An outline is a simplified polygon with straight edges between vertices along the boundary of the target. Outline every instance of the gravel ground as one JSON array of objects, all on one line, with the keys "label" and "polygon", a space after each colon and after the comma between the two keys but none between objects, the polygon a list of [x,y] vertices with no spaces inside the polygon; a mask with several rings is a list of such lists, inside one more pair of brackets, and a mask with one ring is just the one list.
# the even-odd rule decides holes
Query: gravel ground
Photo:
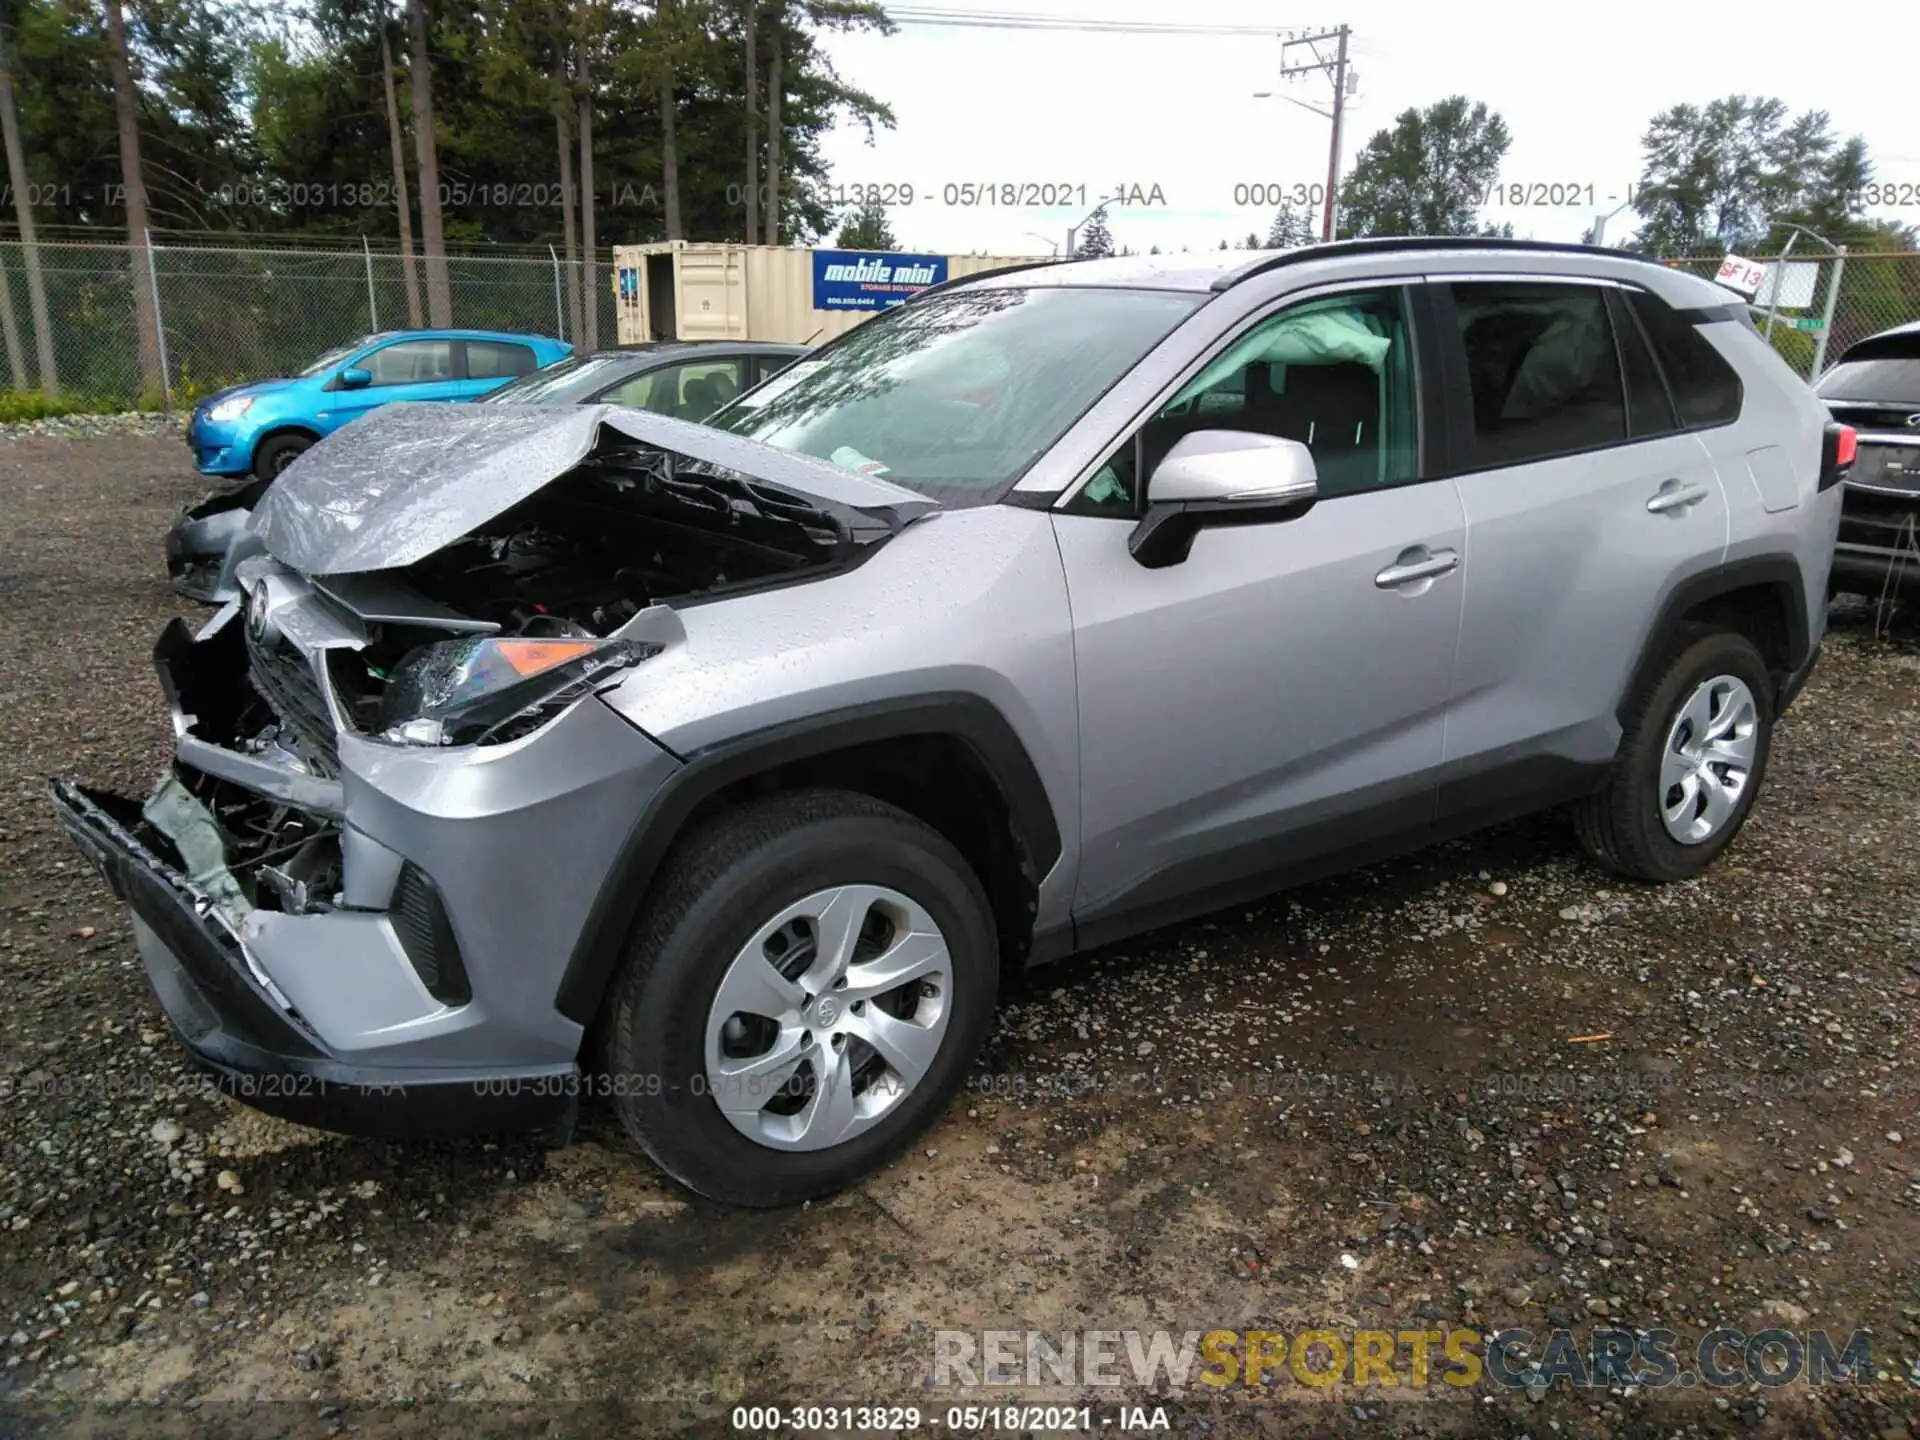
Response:
[{"label": "gravel ground", "polygon": [[149,412],[128,411],[97,414],[78,414],[0,424],[0,444],[33,438],[66,439],[122,437],[157,437],[179,434],[186,418],[184,412]]},{"label": "gravel ground", "polygon": [[1581,863],[1562,825],[1538,819],[1060,965],[1015,994],[967,1095],[913,1153],[857,1192],[797,1212],[724,1213],[689,1204],[594,1110],[574,1144],[389,1145],[324,1136],[245,1111],[191,1080],[147,991],[123,913],[54,825],[44,783],[56,771],[143,795],[167,752],[168,730],[147,654],[167,615],[191,612],[164,587],[158,540],[174,511],[200,493],[177,439],[0,437],[0,696],[9,740],[0,754],[0,1402],[24,1430],[66,1433],[541,1433],[692,1432],[733,1402],[993,1402],[924,1389],[934,1329],[1354,1327],[1664,1325],[1691,1339],[1719,1325],[1873,1330],[1873,1370],[1848,1387],[1452,1393],[1417,1402],[1363,1394],[1187,1397],[1168,1412],[1190,1434],[1810,1434],[1906,1440],[1920,1409],[1920,1124],[1914,1101],[1920,962],[1920,651],[1910,630],[1876,637],[1863,610],[1841,611],[1816,678],[1779,733],[1766,795],[1741,840],[1705,879],[1661,890],[1621,886]]}]

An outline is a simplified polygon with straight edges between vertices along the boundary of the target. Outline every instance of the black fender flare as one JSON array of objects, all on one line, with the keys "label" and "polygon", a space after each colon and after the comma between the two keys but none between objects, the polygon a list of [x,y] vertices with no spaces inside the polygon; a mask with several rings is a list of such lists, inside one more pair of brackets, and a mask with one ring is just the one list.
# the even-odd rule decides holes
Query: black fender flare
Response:
[{"label": "black fender flare", "polygon": [[1641,646],[1639,658],[1616,707],[1616,716],[1624,729],[1636,698],[1656,681],[1682,626],[1682,617],[1699,606],[1736,591],[1762,586],[1782,591],[1786,607],[1788,666],[1781,678],[1782,685],[1809,663],[1811,648],[1804,576],[1799,561],[1787,553],[1747,557],[1690,576],[1671,587],[1663,597],[1657,615]]},{"label": "black fender flare", "polygon": [[854,705],[762,729],[685,755],[684,763],[652,797],[630,831],[591,908],[560,983],[555,1008],[582,1026],[593,1020],[657,872],[696,809],[719,790],[785,764],[881,741],[927,736],[956,737],[974,750],[1001,793],[1038,881],[1050,871],[1063,849],[1059,826],[1040,775],[1018,734],[994,703],[968,692],[939,692]]}]

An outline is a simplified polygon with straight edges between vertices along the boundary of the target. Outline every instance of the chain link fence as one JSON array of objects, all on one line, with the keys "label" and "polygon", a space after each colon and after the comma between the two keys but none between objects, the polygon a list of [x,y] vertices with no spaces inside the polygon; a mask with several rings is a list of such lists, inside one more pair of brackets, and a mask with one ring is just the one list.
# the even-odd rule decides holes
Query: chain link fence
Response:
[{"label": "chain link fence", "polygon": [[[396,253],[360,248],[248,248],[157,242],[150,251],[117,243],[37,242],[59,389],[68,395],[102,403],[157,404],[163,396],[143,393],[133,287],[140,284],[154,300],[162,324],[167,390],[174,404],[230,383],[294,372],[328,349],[378,329],[405,329],[412,323],[405,261]],[[1817,359],[1830,366],[1855,340],[1920,317],[1920,252],[1833,256],[1798,253],[1790,258],[1803,278],[1780,296],[1769,340],[1798,373],[1812,380]],[[453,324],[558,336],[574,342],[565,263],[551,256],[462,253],[446,257]],[[0,328],[5,330],[4,383],[18,390],[41,386],[22,244],[0,240]],[[612,264],[574,265],[597,309],[597,340],[610,346],[616,333]],[[1714,254],[1665,262],[1711,279],[1724,258]],[[414,288],[425,304],[426,262],[413,258]],[[1819,344],[1831,297],[1831,328]]]},{"label": "chain link fence", "polygon": [[[1765,284],[1755,299],[1754,323],[1767,333],[1771,308],[1770,343],[1804,379],[1817,379],[1816,369],[1830,368],[1851,345],[1868,336],[1920,318],[1920,252],[1859,253],[1840,256],[1798,250],[1788,257],[1788,271],[1800,270],[1800,275]],[[1725,256],[1692,256],[1665,262],[1712,280]],[[1755,255],[1747,258],[1770,264],[1778,255]],[[1775,297],[1767,287],[1777,283],[1781,289]]]},{"label": "chain link fence", "polygon": [[[59,390],[90,401],[151,405],[166,397],[143,393],[135,304],[136,284],[154,299],[163,334],[167,390],[174,404],[230,383],[296,372],[326,350],[376,330],[407,329],[411,322],[407,273],[402,256],[363,249],[230,248],[156,243],[149,254],[141,246],[40,241],[34,247],[41,271]],[[555,336],[574,341],[565,262],[549,256],[456,254],[446,258],[453,325]],[[1,383],[23,390],[41,386],[22,243],[0,241],[0,327],[6,331]],[[597,305],[597,341],[611,346],[616,330],[612,264],[598,262],[571,267]],[[412,261],[415,291],[425,307],[426,261],[417,255]]]}]

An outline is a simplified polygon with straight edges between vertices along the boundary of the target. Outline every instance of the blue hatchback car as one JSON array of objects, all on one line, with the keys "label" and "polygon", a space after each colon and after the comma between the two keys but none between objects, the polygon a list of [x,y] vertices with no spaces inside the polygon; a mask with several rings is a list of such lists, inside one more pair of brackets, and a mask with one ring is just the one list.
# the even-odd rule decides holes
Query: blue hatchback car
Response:
[{"label": "blue hatchback car", "polygon": [[294,377],[270,379],[233,387],[206,398],[193,410],[185,434],[198,469],[207,476],[272,478],[315,441],[373,408],[399,401],[469,401],[572,353],[570,344],[548,337],[486,330],[446,329],[378,333],[326,352]]}]

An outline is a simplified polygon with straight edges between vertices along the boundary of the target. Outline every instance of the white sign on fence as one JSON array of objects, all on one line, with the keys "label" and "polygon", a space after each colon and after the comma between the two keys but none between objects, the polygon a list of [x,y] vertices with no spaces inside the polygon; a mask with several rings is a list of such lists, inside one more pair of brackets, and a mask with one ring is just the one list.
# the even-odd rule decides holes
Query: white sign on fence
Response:
[{"label": "white sign on fence", "polygon": [[1715,277],[1718,282],[1749,296],[1756,294],[1764,281],[1768,267],[1762,262],[1748,260],[1730,253],[1725,258]]},{"label": "white sign on fence", "polygon": [[1786,310],[1807,309],[1813,307],[1819,261],[1766,265],[1765,278],[1752,302],[1759,307],[1775,307]]}]

